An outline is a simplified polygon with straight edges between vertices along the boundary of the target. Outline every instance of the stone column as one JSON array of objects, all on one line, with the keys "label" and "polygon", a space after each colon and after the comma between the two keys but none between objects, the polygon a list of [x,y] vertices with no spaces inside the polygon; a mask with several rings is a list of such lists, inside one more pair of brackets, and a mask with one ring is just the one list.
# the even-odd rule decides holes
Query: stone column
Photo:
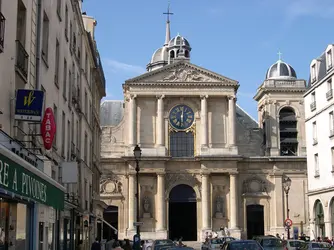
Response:
[{"label": "stone column", "polygon": [[128,206],[129,218],[128,222],[129,221],[128,229],[131,230],[135,230],[135,228],[133,224],[135,222],[136,214],[136,201],[135,192],[136,185],[135,176],[134,174],[130,174],[128,178],[129,184],[128,182],[129,193]]},{"label": "stone column", "polygon": [[164,146],[165,136],[165,132],[164,113],[164,103],[163,101],[164,95],[160,95],[162,96],[157,96],[157,112],[156,131],[156,142],[157,146]]},{"label": "stone column", "polygon": [[230,176],[230,228],[233,229],[238,229],[238,214],[239,216],[238,210],[238,206],[237,187],[237,174],[235,173],[231,173]]},{"label": "stone column", "polygon": [[236,127],[236,122],[235,124],[236,116],[236,97],[232,96],[229,96],[228,99],[228,111],[229,129],[229,145],[231,146],[235,146],[236,144],[236,131],[235,133]]},{"label": "stone column", "polygon": [[165,174],[157,174],[157,214],[157,219],[156,230],[158,231],[162,231],[166,230],[166,222],[165,224],[166,219],[166,215],[165,192]]},{"label": "stone column", "polygon": [[210,192],[209,175],[207,174],[202,174],[201,178],[202,186],[202,228],[203,230],[210,229],[211,227],[210,205]]},{"label": "stone column", "polygon": [[137,121],[137,117],[136,113],[137,109],[136,100],[136,95],[131,95],[129,98],[129,110],[128,108],[129,114],[129,146],[135,146],[136,144]]},{"label": "stone column", "polygon": [[208,119],[207,104],[207,100],[208,96],[201,96],[201,146],[207,147],[208,145]]}]

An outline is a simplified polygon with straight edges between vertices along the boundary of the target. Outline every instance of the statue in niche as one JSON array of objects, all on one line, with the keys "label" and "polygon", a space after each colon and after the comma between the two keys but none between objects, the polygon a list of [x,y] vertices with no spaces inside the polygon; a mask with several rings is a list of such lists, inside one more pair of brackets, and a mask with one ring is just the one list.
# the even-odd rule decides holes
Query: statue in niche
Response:
[{"label": "statue in niche", "polygon": [[218,196],[216,199],[216,210],[215,212],[216,218],[223,218],[224,216],[224,208],[223,210],[224,205],[224,201],[222,196]]},{"label": "statue in niche", "polygon": [[144,209],[143,217],[146,218],[151,218],[150,209],[150,201],[148,197],[146,195],[143,200],[143,211]]},{"label": "statue in niche", "polygon": [[117,181],[117,191],[118,193],[122,193],[122,183],[119,181]]}]

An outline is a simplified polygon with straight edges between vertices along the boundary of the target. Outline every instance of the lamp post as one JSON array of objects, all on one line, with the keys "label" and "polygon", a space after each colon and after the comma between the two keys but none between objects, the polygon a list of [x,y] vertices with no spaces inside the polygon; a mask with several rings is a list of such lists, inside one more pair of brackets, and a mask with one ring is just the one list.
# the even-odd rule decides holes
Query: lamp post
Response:
[{"label": "lamp post", "polygon": [[[288,177],[284,177],[283,182],[283,186],[286,196],[287,213],[287,219],[289,219],[289,210],[288,195],[290,190],[291,184],[291,179]],[[290,226],[287,226],[288,232],[288,239],[290,239]]]},{"label": "lamp post", "polygon": [[139,222],[140,218],[139,213],[139,170],[140,172],[139,162],[141,158],[141,151],[142,151],[138,145],[136,145],[133,151],[136,163],[136,169],[135,167],[136,175],[136,224],[136,237],[134,237],[134,243],[136,244],[136,248],[134,249],[140,249],[140,229]]}]

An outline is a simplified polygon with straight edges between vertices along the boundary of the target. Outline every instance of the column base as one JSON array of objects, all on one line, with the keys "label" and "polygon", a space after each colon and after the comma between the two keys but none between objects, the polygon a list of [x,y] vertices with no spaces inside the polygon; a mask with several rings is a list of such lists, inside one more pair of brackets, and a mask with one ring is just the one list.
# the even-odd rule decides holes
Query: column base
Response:
[{"label": "column base", "polygon": [[241,230],[238,228],[232,228],[230,229],[229,230],[229,236],[239,239],[241,239]]}]

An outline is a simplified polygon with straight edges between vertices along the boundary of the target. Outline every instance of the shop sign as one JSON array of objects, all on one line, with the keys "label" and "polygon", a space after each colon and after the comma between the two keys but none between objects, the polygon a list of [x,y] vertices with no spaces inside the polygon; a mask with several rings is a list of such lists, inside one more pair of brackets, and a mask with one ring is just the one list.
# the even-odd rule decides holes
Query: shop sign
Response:
[{"label": "shop sign", "polygon": [[41,121],[43,104],[44,98],[44,92],[40,90],[22,89],[18,89],[16,93],[15,117],[16,120],[35,121]]},{"label": "shop sign", "polygon": [[46,150],[50,150],[52,146],[53,141],[56,131],[56,127],[54,115],[52,110],[49,106],[45,111],[44,117],[41,126],[41,132],[44,144],[44,146]]},{"label": "shop sign", "polygon": [[15,162],[0,153],[0,188],[2,188],[18,195],[26,197],[35,201],[52,207],[58,210],[64,210],[64,192],[60,189],[48,182],[42,178],[29,171]]}]

